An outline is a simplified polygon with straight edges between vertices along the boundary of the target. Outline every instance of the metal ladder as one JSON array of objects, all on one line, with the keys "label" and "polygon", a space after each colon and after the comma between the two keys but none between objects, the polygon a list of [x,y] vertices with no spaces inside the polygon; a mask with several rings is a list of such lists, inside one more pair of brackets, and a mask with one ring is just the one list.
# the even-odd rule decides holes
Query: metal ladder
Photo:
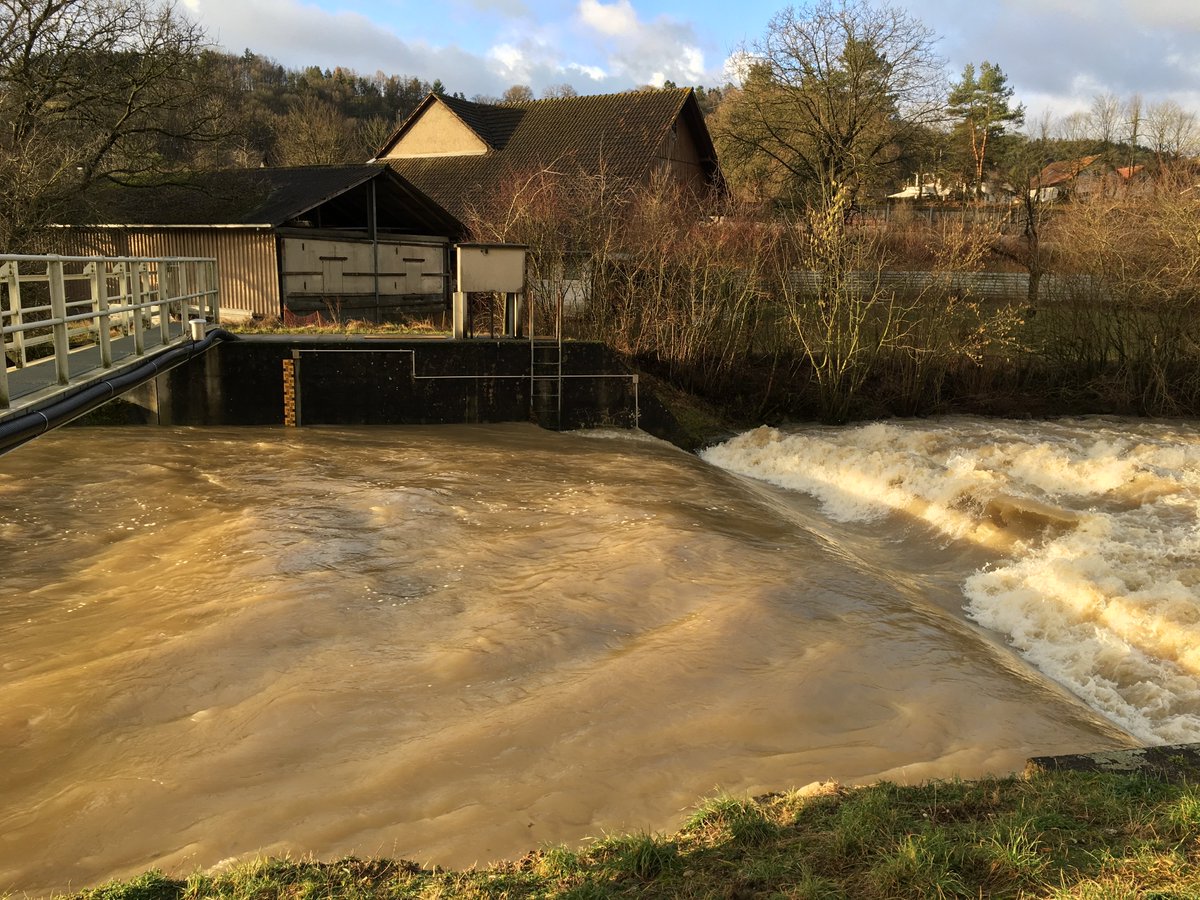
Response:
[{"label": "metal ladder", "polygon": [[558,333],[552,338],[531,337],[531,387],[530,392],[531,418],[543,427],[561,430],[562,418],[562,348],[561,329],[556,329]]}]

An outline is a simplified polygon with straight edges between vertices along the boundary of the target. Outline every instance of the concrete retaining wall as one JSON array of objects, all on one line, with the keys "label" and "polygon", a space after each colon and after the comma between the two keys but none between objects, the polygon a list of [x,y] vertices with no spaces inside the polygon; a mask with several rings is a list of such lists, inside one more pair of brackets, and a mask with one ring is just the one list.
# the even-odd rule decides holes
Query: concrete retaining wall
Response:
[{"label": "concrete retaining wall", "polygon": [[639,411],[638,385],[622,362],[602,343],[564,343],[562,417],[531,414],[530,346],[527,342],[511,340],[399,340],[353,337],[250,336],[218,344],[188,364],[169,371],[124,397],[120,410],[108,410],[107,420],[193,426],[283,425],[289,417],[285,384],[295,386],[294,412],[301,425],[347,425],[476,423],[538,420],[547,427],[578,428],[604,425],[634,427]]}]

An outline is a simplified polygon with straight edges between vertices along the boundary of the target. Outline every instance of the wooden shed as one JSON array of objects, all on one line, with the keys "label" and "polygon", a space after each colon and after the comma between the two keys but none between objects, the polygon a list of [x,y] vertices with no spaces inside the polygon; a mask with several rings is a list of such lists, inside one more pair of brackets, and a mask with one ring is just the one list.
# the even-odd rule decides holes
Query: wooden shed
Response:
[{"label": "wooden shed", "polygon": [[235,319],[256,316],[271,318],[319,312],[331,318],[387,320],[445,309],[449,299],[450,244],[462,235],[461,223],[383,163],[363,165],[222,170],[194,175],[181,183],[151,187],[108,186],[86,196],[63,229],[68,238],[54,242],[63,253],[147,256],[212,256],[218,260],[222,316]]}]

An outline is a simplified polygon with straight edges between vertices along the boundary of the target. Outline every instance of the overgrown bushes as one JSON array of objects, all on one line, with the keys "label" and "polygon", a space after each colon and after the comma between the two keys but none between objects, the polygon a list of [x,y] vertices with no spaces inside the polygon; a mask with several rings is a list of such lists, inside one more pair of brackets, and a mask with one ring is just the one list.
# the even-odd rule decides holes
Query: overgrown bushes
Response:
[{"label": "overgrown bushes", "polygon": [[[759,208],[699,200],[664,182],[635,187],[608,179],[542,171],[514,179],[488,205],[475,210],[472,225],[476,238],[529,244],[536,330],[547,334],[560,310],[570,336],[604,341],[674,382],[756,417],[816,416],[834,422],[865,415],[916,415],[953,410],[995,412],[1185,414],[1200,409],[1200,337],[1196,311],[1200,296],[1200,200],[1173,182],[1062,207],[1038,226],[1040,295],[1034,303],[1024,289],[1003,300],[974,290],[968,277],[1013,255],[999,217],[898,217],[891,223],[857,221],[846,193],[835,191],[800,218],[780,219]],[[899,285],[885,273],[912,268],[915,259],[925,270]]]}]

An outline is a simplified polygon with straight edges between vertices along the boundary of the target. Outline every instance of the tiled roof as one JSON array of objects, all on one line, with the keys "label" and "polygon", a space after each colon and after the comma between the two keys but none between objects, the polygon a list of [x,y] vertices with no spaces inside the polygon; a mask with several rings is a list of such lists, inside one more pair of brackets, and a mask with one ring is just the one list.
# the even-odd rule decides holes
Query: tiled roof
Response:
[{"label": "tiled roof", "polygon": [[1078,159],[1053,162],[1044,167],[1036,180],[1034,187],[1046,188],[1062,184],[1071,181],[1100,158],[1100,155],[1089,155]]},{"label": "tiled roof", "polygon": [[494,105],[430,96],[387,142],[379,154],[381,159],[431,103],[441,102],[492,148],[482,155],[389,159],[387,164],[462,221],[471,207],[486,199],[509,178],[543,168],[566,173],[603,171],[612,178],[642,181],[649,177],[665,137],[681,116],[687,122],[711,181],[719,179],[715,151],[692,90],[686,88],[579,97],[556,98]]},{"label": "tiled roof", "polygon": [[192,174],[177,183],[143,187],[108,185],[90,190],[64,224],[89,225],[205,226],[254,225],[280,226],[375,179],[384,178],[381,205],[388,203],[415,225],[437,235],[458,224],[419,191],[380,163],[349,166],[315,166],[219,170]]}]

